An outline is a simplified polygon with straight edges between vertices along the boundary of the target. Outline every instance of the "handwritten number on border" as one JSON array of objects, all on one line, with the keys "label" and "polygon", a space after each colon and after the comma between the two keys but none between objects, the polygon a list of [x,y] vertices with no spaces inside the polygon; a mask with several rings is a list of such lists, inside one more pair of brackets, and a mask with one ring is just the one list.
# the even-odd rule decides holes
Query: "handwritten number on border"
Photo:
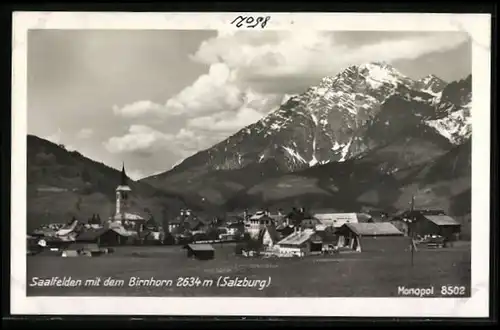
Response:
[{"label": "handwritten number on border", "polygon": [[267,16],[265,17],[259,16],[255,18],[251,16],[238,16],[238,17],[234,19],[231,23],[236,25],[236,27],[240,28],[245,25],[245,27],[249,28],[253,28],[257,27],[260,23],[261,28],[265,28],[266,24],[270,20],[271,16]]}]

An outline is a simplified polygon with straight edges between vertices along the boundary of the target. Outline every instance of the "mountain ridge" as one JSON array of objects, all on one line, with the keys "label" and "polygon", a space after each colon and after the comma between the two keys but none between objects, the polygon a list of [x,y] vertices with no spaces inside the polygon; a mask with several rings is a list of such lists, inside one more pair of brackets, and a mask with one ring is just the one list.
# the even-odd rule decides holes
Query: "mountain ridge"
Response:
[{"label": "mountain ridge", "polygon": [[[395,138],[411,126],[416,126],[423,132],[420,139],[428,140],[435,150],[432,154],[444,153],[455,145],[461,143],[470,136],[470,113],[463,103],[467,101],[470,108],[471,76],[444,86],[435,83],[444,81],[433,74],[418,81],[410,79],[388,64],[375,62],[349,67],[335,76],[323,78],[317,86],[312,86],[303,93],[292,97],[277,109],[255,123],[243,128],[226,139],[186,159],[169,171],[142,179],[157,188],[196,194],[201,187],[213,186],[214,177],[225,180],[224,171],[242,171],[252,163],[251,177],[255,180],[261,180],[281,174],[293,172],[330,162],[342,162],[362,155],[373,148]],[[226,197],[247,186],[236,179],[232,178],[226,182],[229,186],[221,196],[214,198],[206,193],[201,197],[223,206]],[[185,185],[188,172],[197,177],[198,184]],[[258,165],[268,161],[259,175]],[[435,91],[426,92],[430,85]],[[387,129],[392,130],[392,134],[386,133]]]}]

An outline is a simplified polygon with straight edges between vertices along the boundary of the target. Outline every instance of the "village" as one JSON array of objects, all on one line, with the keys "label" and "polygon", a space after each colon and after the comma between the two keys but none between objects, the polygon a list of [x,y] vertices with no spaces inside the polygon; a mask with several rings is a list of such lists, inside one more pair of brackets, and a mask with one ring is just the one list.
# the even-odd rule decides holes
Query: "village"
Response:
[{"label": "village", "polygon": [[168,225],[164,228],[158,225],[155,221],[130,212],[128,200],[132,191],[127,182],[127,177],[123,166],[121,180],[116,189],[116,208],[114,216],[103,221],[97,213],[85,221],[73,218],[66,224],[47,224],[27,234],[27,255],[52,255],[64,257],[95,256],[111,254],[122,246],[141,245],[178,245],[187,250],[187,257],[204,260],[216,258],[214,244],[235,243],[235,255],[246,257],[278,258],[295,257],[305,257],[311,255],[334,255],[339,253],[362,252],[375,252],[388,253],[406,251],[416,251],[420,246],[435,248],[450,246],[460,238],[461,224],[441,210],[423,210],[415,209],[412,201],[410,209],[394,214],[374,210],[363,212],[340,213],[330,210],[308,210],[304,207],[287,210],[279,209],[273,212],[267,209],[227,213],[221,218],[206,219],[199,217],[190,209],[181,209],[179,215],[168,221]]}]

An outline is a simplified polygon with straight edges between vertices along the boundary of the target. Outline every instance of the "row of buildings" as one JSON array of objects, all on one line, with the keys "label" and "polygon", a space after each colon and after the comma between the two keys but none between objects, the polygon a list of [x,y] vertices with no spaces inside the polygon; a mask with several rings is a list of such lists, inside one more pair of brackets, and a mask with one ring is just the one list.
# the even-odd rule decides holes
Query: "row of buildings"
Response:
[{"label": "row of buildings", "polygon": [[302,255],[342,249],[356,251],[377,251],[406,250],[415,242],[425,241],[429,237],[441,237],[445,241],[454,241],[460,233],[461,224],[440,210],[419,210],[407,211],[391,216],[383,212],[353,213],[339,213],[327,210],[317,210],[309,213],[304,208],[285,213],[281,210],[275,213],[263,210],[251,214],[247,211],[243,213],[245,232],[253,239],[258,241],[262,244],[264,252],[277,255]]}]

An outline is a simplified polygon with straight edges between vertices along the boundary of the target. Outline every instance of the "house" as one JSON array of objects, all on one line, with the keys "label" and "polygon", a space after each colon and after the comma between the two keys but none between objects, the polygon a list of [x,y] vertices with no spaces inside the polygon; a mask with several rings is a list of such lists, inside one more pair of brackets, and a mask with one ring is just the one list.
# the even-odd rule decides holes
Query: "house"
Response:
[{"label": "house", "polygon": [[189,244],[186,246],[187,252],[187,257],[190,258],[194,258],[200,260],[207,260],[214,259],[215,251],[212,245],[208,244]]},{"label": "house", "polygon": [[304,219],[301,221],[299,226],[303,229],[316,229],[316,227],[322,224],[319,219],[313,218],[312,217],[310,218]]},{"label": "house", "polygon": [[168,227],[168,231],[172,233],[183,233],[187,231],[202,231],[202,230],[206,231],[212,221],[200,218],[194,214],[192,210],[188,209],[181,209],[180,214],[169,222]]},{"label": "house", "polygon": [[269,211],[258,211],[247,219],[244,224],[245,228],[245,232],[249,234],[252,239],[257,239],[260,232],[263,229],[267,226],[273,223],[273,219],[269,215]]},{"label": "house", "polygon": [[236,235],[239,233],[243,233],[245,228],[244,224],[243,222],[239,222],[235,223],[234,222],[227,225],[227,234],[230,235]]},{"label": "house", "polygon": [[405,227],[406,231],[410,233],[410,235],[414,236],[438,235],[443,237],[447,240],[455,240],[461,231],[461,224],[450,216],[445,214],[444,210],[414,210],[412,211],[406,211],[394,217],[392,221],[400,226]]},{"label": "house", "polygon": [[84,243],[95,243],[104,246],[112,246],[123,245],[127,243],[132,235],[130,232],[116,228],[112,228],[106,227],[107,228],[95,229],[89,229],[81,233],[76,239],[77,242]]},{"label": "house", "polygon": [[313,217],[315,216],[305,210],[303,207],[298,209],[293,207],[292,211],[285,215],[285,222],[287,225],[294,226],[300,226],[303,220],[315,218]]},{"label": "house", "polygon": [[283,211],[282,209],[278,209],[277,212],[278,213],[269,213],[269,215],[273,220],[273,221],[277,227],[278,226],[284,223],[285,221],[286,216]]},{"label": "house", "polygon": [[388,222],[382,223],[346,223],[336,231],[338,236],[339,236],[337,246],[340,249],[344,249],[353,250],[359,252],[381,252],[404,251],[410,248],[410,242],[408,238],[404,237],[403,233],[396,228],[395,226]]},{"label": "house", "polygon": [[320,210],[313,212],[313,217],[319,220],[320,224],[315,229],[319,231],[324,230],[329,227],[336,229],[341,227],[347,223],[357,223],[359,222],[357,213],[342,213],[332,212],[329,210]]},{"label": "house", "polygon": [[280,239],[280,234],[276,231],[276,227],[272,224],[268,225],[259,232],[259,236],[258,239],[260,243],[265,247],[263,248],[269,249],[273,248]]},{"label": "house", "polygon": [[297,229],[295,232],[278,242],[279,254],[283,256],[303,256],[322,249],[322,244],[316,239],[318,238],[315,234],[314,230],[310,229],[300,230],[302,229]]}]

